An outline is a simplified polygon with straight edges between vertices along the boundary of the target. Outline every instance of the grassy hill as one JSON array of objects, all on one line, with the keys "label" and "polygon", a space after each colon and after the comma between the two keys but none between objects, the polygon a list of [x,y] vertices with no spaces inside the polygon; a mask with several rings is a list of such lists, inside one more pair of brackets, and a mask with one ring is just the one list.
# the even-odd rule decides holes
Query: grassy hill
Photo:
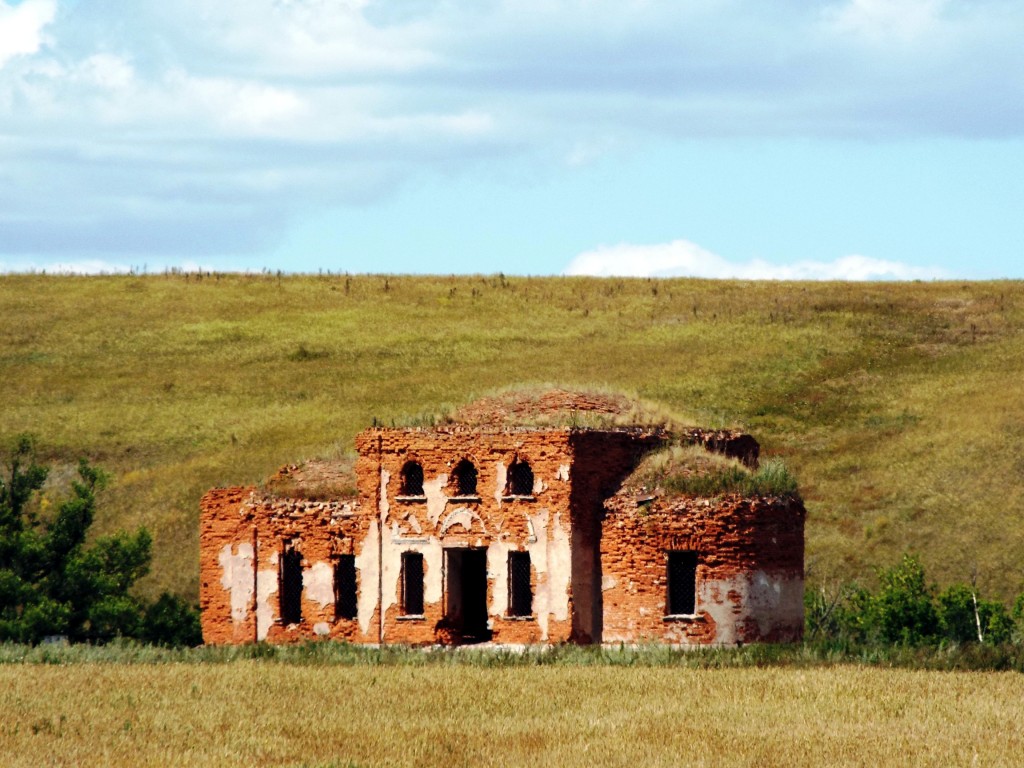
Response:
[{"label": "grassy hill", "polygon": [[114,475],[103,497],[99,532],[144,524],[155,534],[155,567],[144,588],[197,594],[198,499],[210,486],[256,482],[285,462],[346,451],[355,432],[371,423],[432,412],[505,385],[545,381],[627,390],[711,425],[741,425],[759,437],[765,455],[782,455],[798,477],[809,509],[807,563],[812,582],[871,576],[872,566],[892,564],[906,549],[920,554],[930,576],[942,582],[977,578],[987,593],[1005,598],[1024,590],[1024,282],[867,284],[481,277],[172,275],[102,277],[0,276],[0,440],[28,430],[39,436],[41,457],[58,465],[55,480],[68,476],[73,460],[84,454]]}]

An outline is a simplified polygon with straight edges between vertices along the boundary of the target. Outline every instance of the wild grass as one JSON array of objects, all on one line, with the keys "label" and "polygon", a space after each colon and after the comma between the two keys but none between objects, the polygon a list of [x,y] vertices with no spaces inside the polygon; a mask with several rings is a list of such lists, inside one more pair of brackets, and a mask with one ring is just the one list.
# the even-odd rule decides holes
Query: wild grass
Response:
[{"label": "wild grass", "polygon": [[269,497],[300,499],[318,501],[355,498],[358,494],[355,467],[357,457],[353,451],[332,459],[324,458],[308,460],[301,463],[282,467],[276,474],[259,484],[259,489]]},{"label": "wild grass", "polygon": [[388,424],[405,414],[435,414],[510,384],[547,382],[628,391],[707,426],[737,425],[757,435],[766,457],[780,456],[796,477],[808,507],[807,560],[811,583],[872,579],[873,566],[893,564],[905,550],[916,552],[939,583],[977,579],[984,594],[1008,599],[1024,590],[1024,396],[1024,286],[1021,282],[856,284],[561,278],[219,275],[171,274],[98,277],[0,276],[0,440],[26,430],[38,435],[43,459],[68,468],[84,455],[114,475],[102,498],[96,534],[145,524],[154,534],[155,564],[143,590],[151,597],[166,588],[194,597],[198,590],[198,499],[211,486],[257,483],[288,463],[344,451],[357,431],[375,422]]},{"label": "wild grass", "polygon": [[757,644],[738,647],[675,648],[660,643],[631,646],[530,646],[519,648],[448,647],[414,648],[398,645],[370,647],[331,642],[313,642],[291,645],[251,644],[236,646],[202,646],[194,648],[168,648],[119,639],[104,645],[54,643],[33,646],[9,643],[0,643],[0,666],[21,665],[30,676],[35,667],[104,664],[135,666],[177,664],[209,666],[255,661],[265,665],[305,666],[444,667],[457,671],[466,668],[501,669],[527,667],[603,667],[713,669],[741,669],[767,667],[782,669],[827,669],[848,665],[926,671],[1012,671],[1024,674],[1024,647],[1018,643],[988,644],[945,642],[940,644],[916,645],[878,643],[860,644],[844,641],[818,641],[783,645]]},{"label": "wild grass", "polygon": [[215,665],[172,663],[134,665],[87,663],[64,666],[0,666],[0,762],[6,766],[66,765],[147,766],[336,766],[519,765],[600,766],[753,765],[766,766],[869,765],[1013,765],[1024,751],[1024,676],[1010,673],[924,673],[878,668],[785,669],[779,668],[707,669],[607,666],[499,667],[282,665],[255,660]]},{"label": "wild grass", "polygon": [[779,458],[766,459],[756,470],[751,470],[736,459],[709,452],[701,446],[674,444],[645,457],[626,483],[639,491],[700,497],[715,497],[728,494],[771,497],[795,496],[798,492],[797,480]]}]

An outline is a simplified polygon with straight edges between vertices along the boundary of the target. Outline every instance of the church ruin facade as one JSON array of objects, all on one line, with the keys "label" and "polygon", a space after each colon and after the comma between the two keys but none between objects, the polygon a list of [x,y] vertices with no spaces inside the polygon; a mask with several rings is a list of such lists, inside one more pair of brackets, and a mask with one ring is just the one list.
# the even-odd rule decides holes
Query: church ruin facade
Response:
[{"label": "church ruin facade", "polygon": [[[518,644],[666,642],[677,646],[799,640],[803,625],[803,504],[796,494],[772,495],[728,492],[702,496],[637,488],[629,479],[643,459],[681,437],[658,426],[527,426],[450,424],[428,428],[371,428],[357,435],[354,467],[333,461],[286,467],[263,488],[228,488],[211,490],[201,501],[201,598],[203,637],[206,643],[290,642],[332,638],[362,644]],[[681,439],[706,450],[738,454],[749,464],[757,462],[757,445],[750,436],[692,430]]]}]

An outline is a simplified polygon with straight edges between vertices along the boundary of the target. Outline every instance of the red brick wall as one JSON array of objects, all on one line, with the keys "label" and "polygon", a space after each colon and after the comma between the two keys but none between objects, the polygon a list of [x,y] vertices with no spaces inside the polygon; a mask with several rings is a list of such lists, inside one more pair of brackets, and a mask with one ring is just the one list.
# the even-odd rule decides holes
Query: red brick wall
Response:
[{"label": "red brick wall", "polygon": [[[359,619],[336,619],[333,595],[333,567],[336,554],[353,554],[360,556],[374,517],[354,501],[310,501],[267,497],[255,493],[251,487],[213,490],[201,500],[201,600],[203,635],[205,643],[235,643],[256,641],[287,642],[324,637],[361,642],[377,642],[377,624],[372,616],[362,620],[369,630],[363,632]],[[290,627],[281,624],[278,587],[279,559],[287,542],[293,542],[301,553],[304,585],[301,606],[303,621]],[[376,578],[370,588],[376,593]],[[357,581],[363,573],[357,568]]]},{"label": "red brick wall", "polygon": [[661,444],[663,436],[640,431],[603,433],[581,431],[573,434],[571,439],[574,462],[572,497],[572,543],[573,571],[572,586],[574,615],[573,640],[580,643],[601,642],[603,621],[601,588],[602,566],[600,547],[604,501],[618,489],[624,479],[635,467],[644,453]]},{"label": "red brick wall", "polygon": [[[430,643],[455,639],[444,621],[446,586],[442,573],[444,548],[461,547],[488,548],[487,603],[493,641],[506,644],[567,641],[571,631],[568,585],[571,457],[568,446],[568,430],[538,430],[482,431],[455,428],[434,430],[366,430],[356,440],[361,454],[379,453],[377,494],[383,522],[383,597],[385,642]],[[535,617],[531,620],[507,617],[507,551],[530,551]],[[399,590],[401,552],[416,551],[424,554],[426,592],[423,618],[402,618]],[[528,462],[536,479],[532,498],[505,498],[506,470],[517,457]],[[477,471],[477,497],[457,500],[451,472],[461,459],[471,460]],[[407,461],[417,461],[423,468],[426,495],[423,499],[401,499],[401,470]]]},{"label": "red brick wall", "polygon": [[[252,488],[236,487],[210,490],[201,500],[200,561],[200,604],[204,643],[213,644],[254,642],[256,636],[254,606],[253,526],[251,520],[241,513],[241,508],[252,492]],[[232,608],[234,598],[234,618]]]},{"label": "red brick wall", "polygon": [[[426,644],[461,641],[446,615],[447,580],[443,574],[445,549],[481,548],[487,551],[486,602],[492,641],[499,643],[658,641],[678,643],[724,643],[796,639],[802,631],[803,505],[798,501],[730,497],[715,502],[697,499],[656,499],[641,508],[625,492],[609,500],[643,453],[661,442],[663,435],[639,430],[607,432],[563,429],[370,429],[357,436],[357,499],[317,501],[295,498],[281,499],[245,488],[211,490],[201,501],[201,597],[204,640],[208,643],[279,642],[328,637],[364,643]],[[673,548],[699,551],[696,616],[665,621],[665,552]],[[280,619],[279,562],[289,542],[302,553],[302,621],[286,627]],[[508,617],[508,551],[530,552],[533,617]],[[355,554],[360,607],[356,619],[335,619],[333,564],[341,554]],[[424,611],[420,617],[402,617],[400,586],[402,552],[420,552],[424,559]],[[534,493],[525,499],[505,496],[506,470],[517,457],[530,463],[535,479]],[[457,499],[451,471],[464,458],[477,469],[477,496]],[[410,459],[422,465],[425,494],[419,498],[401,498],[401,468]],[[302,473],[290,468],[287,479],[301,483]]]},{"label": "red brick wall", "polygon": [[[608,642],[662,641],[680,644],[699,644],[798,640],[802,634],[803,620],[802,597],[805,510],[800,500],[724,497],[716,500],[692,498],[656,499],[639,507],[635,498],[622,494],[608,501],[601,547],[603,575],[604,641]],[[695,618],[666,620],[667,550],[692,550],[698,553]]]}]

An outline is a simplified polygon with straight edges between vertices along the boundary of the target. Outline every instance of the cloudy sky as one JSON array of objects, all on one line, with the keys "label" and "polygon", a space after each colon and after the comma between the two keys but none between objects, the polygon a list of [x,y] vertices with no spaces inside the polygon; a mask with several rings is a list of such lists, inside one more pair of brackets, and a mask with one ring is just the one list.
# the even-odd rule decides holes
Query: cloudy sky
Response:
[{"label": "cloudy sky", "polygon": [[0,270],[161,270],[170,266],[239,270],[630,275],[832,279],[1024,278],[1024,3],[1014,0],[368,0],[0,0]]}]

